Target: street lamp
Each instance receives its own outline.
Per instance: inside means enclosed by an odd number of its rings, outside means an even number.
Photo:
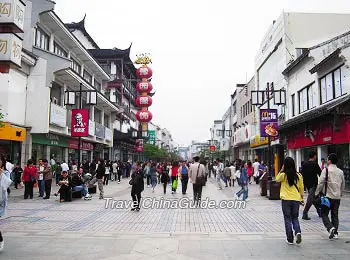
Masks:
[[[273,95],[274,99],[274,104],[277,105],[282,105],[286,104],[286,91],[283,89],[278,90],[274,90],[274,84],[272,81],[271,83],[267,83],[267,87],[266,90],[261,90],[251,91],[252,106],[253,105],[262,106],[265,102],[265,95],[267,98],[267,108],[269,111],[270,107],[270,100]],[[272,172],[271,141],[271,137],[272,136],[268,135],[268,180],[271,181],[272,179]]]
[[[71,91],[69,90],[65,91],[65,98],[64,102],[66,106],[71,105],[71,106],[76,104],[76,95],[78,92],[79,98],[79,109],[83,109],[82,102],[82,95],[83,93],[87,93],[87,97],[86,104],[89,105],[96,105],[97,103],[97,91],[95,90],[82,90],[82,83],[80,83],[79,90],[77,91]],[[81,136],[79,136],[78,139],[78,165],[80,168],[81,148]]]

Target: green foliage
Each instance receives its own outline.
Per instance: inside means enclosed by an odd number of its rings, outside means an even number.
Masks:
[[[163,160],[167,158],[168,158],[168,153],[163,149],[162,149],[155,145],[149,144],[145,143],[147,144],[144,144],[144,154],[147,159],[159,160]]]
[[[2,123],[5,116],[2,112],[1,114],[1,108],[0,111],[0,127],[4,127],[4,124]]]

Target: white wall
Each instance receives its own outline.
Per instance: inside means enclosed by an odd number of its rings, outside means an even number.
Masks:
[[[73,33],[86,49],[95,49],[95,48],[88,40],[80,30],[77,30],[73,31]]]
[[[27,76],[19,71],[11,68],[8,74],[0,73],[0,98],[1,110],[5,115],[5,120],[14,124],[21,125],[25,125],[25,114],[26,98],[26,94]]]

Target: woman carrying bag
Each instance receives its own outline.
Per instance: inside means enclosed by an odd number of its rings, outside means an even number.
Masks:
[[[37,175],[37,170],[36,166],[34,166],[33,162],[30,158],[27,162],[27,166],[25,166],[22,177],[22,181],[24,182],[25,188],[24,195],[24,199],[28,199],[28,195],[30,198],[31,199],[33,199],[33,189],[34,185],[37,181],[38,173]]]
[[[301,204],[303,205],[304,186],[303,182],[303,178],[301,174],[296,171],[296,167],[293,158],[288,157],[284,159],[284,163],[281,170],[277,176],[276,181],[281,183],[280,196],[282,203],[282,209],[284,217],[285,228],[287,239],[287,244],[292,245],[294,242],[293,228],[296,238],[296,243],[300,244],[302,240],[301,235],[301,231],[299,222],[298,218],[299,214],[299,208]]]

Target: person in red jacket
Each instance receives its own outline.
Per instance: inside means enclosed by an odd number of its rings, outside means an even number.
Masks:
[[[254,169],[252,165],[251,161],[248,161],[247,164],[247,172],[249,180],[249,184],[252,184],[251,178],[253,174]]]
[[[34,165],[32,160],[30,158],[27,163],[27,166],[25,166],[22,177],[22,181],[24,182],[25,186],[24,195],[24,199],[28,199],[28,195],[30,198],[31,199],[33,199],[33,187],[37,179],[37,169]]]
[[[176,190],[174,186],[174,181],[176,180],[177,182],[178,174],[179,166],[178,162],[174,162],[172,165],[171,172],[171,176],[172,190],[172,194],[176,192]]]

